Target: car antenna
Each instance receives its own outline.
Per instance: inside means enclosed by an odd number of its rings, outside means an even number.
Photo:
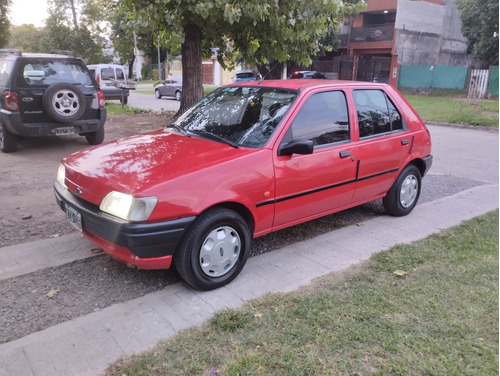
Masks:
[[[262,84],[262,82],[276,67],[279,63],[280,62],[276,62],[276,64],[267,72],[265,76],[260,75],[262,76],[261,77],[259,81],[259,84]]]

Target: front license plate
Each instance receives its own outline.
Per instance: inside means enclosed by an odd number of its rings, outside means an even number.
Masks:
[[[55,128],[55,134],[58,135],[70,135],[75,134],[75,128],[73,127],[63,127],[59,128]]]
[[[70,206],[66,205],[66,216],[69,221],[77,230],[82,231],[82,227],[81,214],[76,210]]]

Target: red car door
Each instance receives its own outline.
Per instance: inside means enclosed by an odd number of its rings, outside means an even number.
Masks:
[[[358,181],[354,198],[354,202],[367,202],[384,195],[390,188],[403,166],[404,160],[409,154],[412,142],[412,137],[401,115],[385,92],[381,90],[373,89],[361,90],[352,90],[353,98],[358,120],[357,132],[359,137],[358,149],[359,153]]]
[[[321,216],[347,205],[351,202],[355,186],[356,172],[356,164],[358,153],[356,146],[351,141],[351,130],[347,107],[346,97],[343,91],[336,90],[319,92],[311,95],[303,102],[280,144],[280,148],[294,141],[307,140],[313,144],[314,148],[312,154],[275,155],[274,165],[276,180],[275,210],[274,229],[282,228],[314,218]]]

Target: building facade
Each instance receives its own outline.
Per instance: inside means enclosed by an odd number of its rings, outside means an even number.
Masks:
[[[388,83],[397,87],[400,65],[432,65],[468,66],[472,61],[467,52],[467,40],[461,33],[460,15],[455,0],[367,0],[367,8],[354,19],[344,22],[340,31],[341,49],[332,56],[331,64],[325,64],[325,59],[314,63],[313,69],[332,75],[332,70],[336,78]]]

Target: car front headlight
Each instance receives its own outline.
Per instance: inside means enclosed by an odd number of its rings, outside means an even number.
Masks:
[[[65,168],[63,164],[61,163],[58,168],[56,178],[57,182],[63,187],[67,189],[66,185],[65,184]]]
[[[120,192],[112,191],[105,196],[100,206],[100,210],[125,220],[133,222],[138,222],[147,220],[152,212],[157,203],[158,199],[154,197],[136,198],[131,195],[122,193]]]

